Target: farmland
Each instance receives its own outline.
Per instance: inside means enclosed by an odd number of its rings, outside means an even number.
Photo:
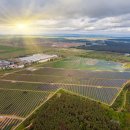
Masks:
[[[75,41],[72,43],[66,43],[65,39],[61,39],[61,41],[57,38],[35,37],[27,36],[23,37],[15,36],[17,37],[0,36],[0,59],[8,59],[17,57],[22,56],[23,56],[36,53],[41,53],[54,54],[55,51],[55,54],[62,56],[80,55],[84,53],[86,51],[82,50],[78,50],[74,48],[69,48],[69,47],[82,45],[83,44],[79,42],[75,43]],[[66,51],[67,49],[67,53]],[[58,48],[60,49],[57,49]]]
[[[23,54],[24,52],[25,54],[25,49],[24,48],[14,47],[10,46],[0,45],[0,59],[5,59],[9,58],[16,57]]]
[[[113,52],[107,52],[107,53],[104,51],[93,51],[81,49],[77,49],[73,48],[74,46],[81,45],[85,45],[87,40],[86,39],[70,39],[62,37],[49,37],[41,36],[37,37],[31,36],[25,36],[21,37],[19,36],[13,37],[5,36],[1,36],[0,39],[0,57],[1,59],[5,59],[12,58],[20,56],[24,56],[28,54],[43,52],[42,53],[54,54],[55,51],[55,54],[65,57],[72,56],[78,56],[86,58],[92,58],[110,61],[114,61],[119,62],[126,63],[130,61],[130,57],[124,56],[124,54]],[[93,41],[94,40],[90,41],[93,42]],[[72,48],[67,48],[70,47]],[[129,49],[128,47],[127,49]]]

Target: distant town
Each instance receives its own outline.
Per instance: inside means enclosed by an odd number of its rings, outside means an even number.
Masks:
[[[57,55],[53,55],[41,54],[35,54],[31,55],[23,57],[16,58],[7,60],[0,60],[0,69],[4,69],[2,70],[6,69],[10,69],[23,68],[28,65],[30,65],[34,63],[41,63],[45,62],[58,58],[58,56]]]

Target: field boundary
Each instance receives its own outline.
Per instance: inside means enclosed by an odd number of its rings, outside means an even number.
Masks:
[[[107,106],[111,106],[109,104],[102,102],[98,100],[96,100],[87,96],[84,96],[78,93],[67,90],[62,88],[63,91],[64,89],[64,91],[72,94],[75,95],[88,99],[93,101],[101,103]]]
[[[129,79],[126,83],[124,83],[120,89],[120,90],[117,94],[116,96],[112,101],[110,105],[111,107],[113,105],[117,98],[123,90],[125,87],[130,81]]]
[[[45,74],[47,75],[43,74],[23,74],[25,73],[20,74],[14,73],[16,75],[22,75],[35,76],[43,76],[56,77],[64,77],[68,75],[61,76],[55,75],[51,75],[47,74],[49,75]],[[105,80],[126,80],[126,81],[130,79],[119,79],[105,78],[91,78],[89,79],[93,79],[102,80],[100,79]],[[76,77],[76,76],[72,78],[78,78],[78,76]],[[71,75],[70,77],[72,77]],[[6,76],[7,76],[7,75],[6,74]]]
[[[98,85],[100,86],[93,85],[89,85],[85,84],[87,85],[79,84],[73,84],[59,83],[54,83],[42,82],[38,82],[26,81],[12,80],[10,80],[0,79],[0,81],[4,81],[7,82],[5,81],[9,82],[20,83],[28,83],[41,84],[45,84],[56,85],[60,85],[73,86],[81,86],[88,87],[101,88],[99,87],[104,88],[111,88],[115,89],[113,88],[117,89],[121,89],[123,87],[116,87],[106,86],[102,86]],[[17,88],[17,90],[18,90],[18,89]]]
[[[22,120],[26,119],[22,117],[21,116],[11,115],[4,114],[0,114],[0,117],[8,118],[13,119]]]
[[[0,88],[0,90],[9,91],[17,91],[26,92],[24,91],[28,92],[41,93],[51,93],[48,91],[40,91],[34,90],[30,90],[22,89],[24,90],[20,89],[12,89],[4,88]],[[50,92],[53,93],[53,92],[54,91]]]
[[[58,91],[62,90],[69,93],[77,96],[82,97],[86,99],[90,99],[89,100],[101,103],[107,106],[109,106],[109,104],[104,103],[100,101],[96,100],[93,99],[88,97],[89,96],[84,96],[74,92],[61,88],[59,89],[54,93],[50,96],[52,97],[50,97],[40,105],[26,117],[23,121],[14,128],[14,130],[18,130],[18,127],[28,118],[36,111],[43,105],[53,97]]]

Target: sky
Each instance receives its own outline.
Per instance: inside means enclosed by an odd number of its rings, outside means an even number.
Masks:
[[[79,33],[88,34],[88,33],[95,34],[124,34],[129,35],[130,33],[130,0],[0,0],[0,34],[43,34],[64,33],[68,33],[81,34]],[[24,25],[24,27],[21,26]]]

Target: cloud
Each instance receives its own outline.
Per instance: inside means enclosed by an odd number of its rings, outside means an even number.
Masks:
[[[8,28],[11,21],[16,20],[28,20],[28,19],[32,21],[31,25],[41,29],[42,31],[45,30],[52,31],[50,30],[61,31],[77,31],[81,32],[88,31],[109,31],[111,30],[116,32],[119,31],[124,30],[122,31],[130,32],[130,28],[129,30],[130,24],[130,1],[128,0],[114,0],[110,1],[106,0],[57,0],[6,0],[0,0],[0,9],[1,7],[0,16],[0,29],[6,28],[5,31]]]

